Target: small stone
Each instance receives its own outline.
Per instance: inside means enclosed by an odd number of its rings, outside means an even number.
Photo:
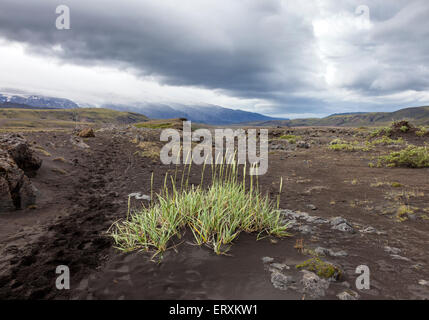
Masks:
[[[409,258],[394,254],[391,255],[392,259],[397,260],[408,261],[406,262],[412,261]]]
[[[270,257],[262,257],[261,260],[262,260],[264,264],[273,262],[274,260],[274,258]]]
[[[352,290],[348,289],[338,294],[337,296],[339,299],[340,300],[358,300],[360,296],[359,295],[358,293]]]
[[[378,231],[373,227],[369,226],[369,227],[364,228],[366,229],[361,230],[362,233],[366,233],[370,234],[375,233]]]
[[[329,249],[321,247],[318,247],[314,250],[316,254],[320,255],[325,256],[329,254]]]
[[[337,225],[335,225],[331,228],[337,230],[344,232],[355,233],[355,231],[353,227],[350,224],[346,223],[341,223]]]
[[[311,226],[305,225],[298,227],[298,231],[304,234],[309,234],[313,233],[313,228],[312,230]]]
[[[329,254],[334,257],[344,257],[348,256],[348,253],[346,251],[342,250],[336,252],[332,250],[329,250]]]
[[[308,204],[307,207],[311,210],[317,210],[317,207],[316,206],[312,204]]]
[[[276,263],[272,263],[271,262],[270,267],[273,271],[274,269],[277,270],[282,271],[284,269],[289,269],[289,266],[285,265],[287,264]]]
[[[401,249],[395,247],[385,246],[384,249],[387,253],[392,254],[397,254],[401,253]]]
[[[310,144],[304,141],[298,141],[296,144],[297,148],[303,148],[307,149],[310,148]]]
[[[271,281],[274,287],[281,290],[287,290],[289,286],[296,282],[294,280],[291,276],[287,276],[277,271],[273,271],[271,275]]]
[[[324,219],[320,217],[315,216],[311,216],[307,218],[306,221],[310,223],[319,224],[323,224],[328,223],[328,220]]]
[[[429,285],[429,281],[425,280],[419,280],[418,284],[419,282],[419,285],[425,286],[428,286]]]

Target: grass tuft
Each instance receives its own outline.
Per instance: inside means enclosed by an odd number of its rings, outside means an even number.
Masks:
[[[172,245],[173,238],[180,239],[186,229],[191,230],[196,245],[206,245],[213,249],[216,254],[225,254],[229,249],[230,245],[238,236],[241,232],[252,233],[258,233],[258,237],[263,234],[281,237],[290,235],[286,232],[287,226],[282,220],[277,206],[266,196],[261,195],[252,176],[248,182],[250,186],[246,187],[246,178],[238,179],[238,166],[234,164],[230,165],[222,164],[217,166],[212,164],[212,176],[211,183],[207,189],[200,186],[188,185],[190,165],[188,171],[188,178],[182,179],[186,170],[183,171],[180,187],[176,188],[176,175],[172,176],[166,175],[161,192],[155,195],[155,200],[148,206],[129,213],[126,219],[117,222],[112,226],[110,233],[118,249],[127,252],[136,250],[149,251],[154,251],[156,255],[165,251]],[[243,167],[245,174],[247,166]],[[202,174],[204,176],[205,165]]]

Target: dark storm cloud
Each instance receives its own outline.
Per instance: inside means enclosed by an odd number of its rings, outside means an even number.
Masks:
[[[142,76],[152,76],[162,83],[181,86],[193,86],[217,90],[238,97],[263,99],[272,103],[272,107],[267,107],[273,114],[314,112],[321,113],[331,104],[338,104],[342,96],[330,96],[325,93],[329,88],[323,75],[328,61],[336,66],[344,79],[336,84],[337,88],[350,90],[369,98],[409,90],[425,91],[429,86],[427,65],[429,50],[427,38],[429,27],[428,11],[429,5],[426,1],[398,1],[392,4],[385,1],[371,1],[371,20],[374,26],[371,30],[361,31],[349,37],[334,40],[343,41],[352,47],[353,54],[341,52],[335,56],[328,54],[321,60],[319,39],[315,37],[312,21],[318,18],[322,9],[332,12],[346,12],[352,16],[360,1],[345,1],[340,5],[335,1],[326,1],[321,8],[316,3],[300,4],[296,1],[264,0],[219,1],[211,0],[157,1],[153,0],[117,1],[54,1],[50,0],[40,1],[2,0],[0,7],[0,36],[9,40],[27,43],[29,49],[39,54],[57,56],[68,62],[86,65],[113,65],[123,67]],[[60,4],[67,4],[71,10],[71,30],[61,31],[55,29],[55,7]],[[54,45],[61,45],[63,51],[53,50]]]

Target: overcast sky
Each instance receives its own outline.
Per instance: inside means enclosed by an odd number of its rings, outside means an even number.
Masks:
[[[388,111],[410,106],[429,105],[429,0],[372,0],[367,2],[350,0],[341,1],[335,0],[294,1],[290,0],[131,0],[124,1],[88,0],[53,0],[0,0],[0,88],[16,89],[71,99],[77,102],[99,105],[106,103],[130,104],[147,103],[172,103],[196,105],[213,104],[275,116],[292,117],[321,116],[339,112],[366,111]],[[71,17],[71,30],[56,29],[56,7],[61,4],[69,5]]]

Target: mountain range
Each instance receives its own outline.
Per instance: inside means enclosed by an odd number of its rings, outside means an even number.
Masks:
[[[110,109],[120,111],[138,113],[153,119],[161,119],[184,118],[197,123],[216,125],[223,125],[234,124],[242,122],[285,120],[266,116],[258,113],[248,112],[240,110],[235,110],[213,105],[190,106],[174,104],[170,105],[153,103],[155,104],[141,104],[134,106],[110,104],[102,105],[101,108]],[[89,105],[80,105],[68,99],[21,93],[3,93],[0,93],[0,108],[43,109],[75,109],[81,107],[88,107]]]
[[[215,125],[235,125],[237,124],[249,126],[348,126],[352,127],[367,126],[379,126],[384,125],[396,120],[409,120],[417,125],[429,125],[429,106],[404,108],[394,112],[370,112],[338,113],[322,118],[286,119],[282,119],[270,117],[257,113],[231,109],[215,105],[210,105],[192,106],[176,104],[157,104],[144,103],[137,105],[129,105],[107,104],[100,107],[107,109],[131,113],[131,119],[137,114],[153,119],[161,119],[184,118],[196,123]],[[87,105],[80,105],[69,99],[59,98],[33,94],[27,94],[18,92],[8,93],[2,92],[0,95],[0,108],[9,109],[77,109]],[[124,113],[120,115],[123,117]]]
[[[122,105],[102,105],[103,108],[140,113],[150,118],[155,119],[185,118],[193,122],[214,125],[222,125],[235,124],[243,122],[266,121],[287,120],[270,117],[257,113],[231,109],[213,105],[191,106],[173,104],[175,105],[159,104],[143,104],[135,107]]]
[[[0,107],[5,108],[26,108],[49,109],[71,109],[80,107],[78,104],[68,99],[59,98],[53,97],[48,97],[40,95],[24,94],[20,94],[0,93]]]
[[[429,106],[424,106],[420,107],[414,107],[406,108],[393,112],[374,112],[360,113],[362,112],[352,113],[335,114],[322,118],[310,118],[287,120],[259,121],[243,123],[242,125],[255,126],[285,126],[289,127],[306,126],[339,126],[350,127],[373,126],[382,126],[398,120],[408,120],[417,125],[429,125]]]

